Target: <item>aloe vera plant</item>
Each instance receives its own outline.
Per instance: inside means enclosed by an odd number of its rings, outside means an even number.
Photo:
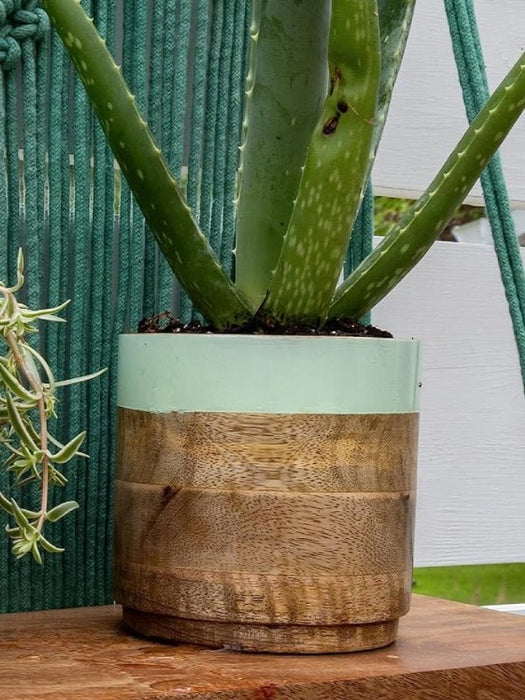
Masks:
[[[525,53],[521,56],[479,114],[423,195],[366,260],[337,288],[352,228],[372,166],[410,26],[415,0],[253,0],[250,55],[238,181],[235,281],[225,273],[196,222],[149,131],[116,64],[78,0],[41,0],[75,65],[97,113],[108,140],[165,258],[197,307],[218,331],[255,317],[285,324],[298,321],[321,326],[329,319],[345,316],[360,317],[382,299],[410,270],[427,251],[525,108]]]

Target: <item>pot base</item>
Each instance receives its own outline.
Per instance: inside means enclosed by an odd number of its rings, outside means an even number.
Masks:
[[[300,654],[341,653],[377,649],[388,645],[394,641],[397,632],[398,620],[352,625],[283,625],[243,624],[189,619],[160,614],[146,613],[127,607],[123,607],[123,622],[133,631],[143,635],[173,642],[182,642],[202,645],[217,648],[227,648],[236,651]]]

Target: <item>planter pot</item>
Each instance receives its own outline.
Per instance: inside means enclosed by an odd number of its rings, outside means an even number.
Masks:
[[[412,577],[412,553],[415,482],[419,351],[417,342],[367,338],[149,334],[121,336],[119,361],[115,571],[117,601],[123,605],[125,623],[137,632],[151,636],[243,650],[300,653],[341,652],[383,647],[395,639],[398,619],[408,611]]]

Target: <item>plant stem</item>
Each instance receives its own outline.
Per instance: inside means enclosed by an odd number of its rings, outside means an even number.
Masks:
[[[48,441],[47,418],[45,408],[45,403],[43,393],[39,401],[40,434],[41,438],[40,446],[43,454],[42,461],[41,510],[40,516],[38,520],[37,526],[38,533],[42,531],[47,511],[48,504],[49,482],[49,459],[47,453]]]

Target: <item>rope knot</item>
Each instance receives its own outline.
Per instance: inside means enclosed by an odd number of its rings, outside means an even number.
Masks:
[[[0,65],[5,71],[15,67],[20,59],[22,50],[21,43],[26,40],[38,41],[46,34],[50,26],[49,19],[45,11],[40,8],[36,7],[36,0],[0,0]]]

